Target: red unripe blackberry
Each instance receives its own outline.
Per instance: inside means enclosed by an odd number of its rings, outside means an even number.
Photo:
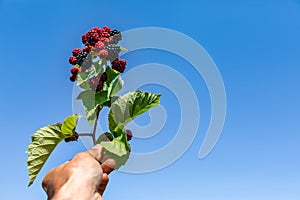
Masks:
[[[116,58],[112,63],[112,69],[116,69],[115,70],[120,72],[120,73],[124,72],[124,71],[126,68],[126,60],[121,60],[118,58]]]
[[[97,92],[102,90],[103,86],[103,82],[100,77],[101,76],[97,76],[95,77],[94,77],[89,80],[90,86],[92,90]]]
[[[107,76],[106,72],[103,72],[101,75],[100,80],[104,82],[107,80]]]
[[[105,50],[100,50],[98,55],[103,58],[106,58],[108,56],[108,52]]]
[[[77,75],[80,70],[79,68],[71,68],[71,70],[70,70],[72,74],[73,75]]]
[[[85,46],[82,50],[83,52],[87,52],[87,54],[90,50],[91,49],[87,46]]]
[[[104,43],[106,46],[109,42],[109,39],[107,38],[101,38],[100,41]]]
[[[108,32],[108,34],[111,30],[111,28],[107,26],[105,26],[101,29],[105,32]]]
[[[102,32],[101,35],[103,38],[109,38],[110,37],[110,33],[108,32]]]
[[[103,32],[102,31],[99,27],[95,27],[90,30],[92,30],[96,31],[99,35]]]
[[[76,56],[81,52],[81,49],[77,48],[72,51],[73,56],[77,57]]]
[[[96,43],[95,46],[96,48],[100,50],[104,49],[105,46],[103,42],[100,41]]]
[[[82,37],[82,43],[85,44],[86,44],[88,37],[87,33],[85,34],[83,34]]]
[[[69,59],[69,63],[73,65],[76,65],[77,61],[76,57],[75,56],[71,56]]]
[[[127,141],[130,141],[131,140],[133,135],[132,134],[131,130],[126,129],[128,130],[126,130]]]

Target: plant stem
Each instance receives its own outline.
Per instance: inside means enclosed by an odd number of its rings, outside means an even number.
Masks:
[[[96,145],[96,131],[98,120],[99,114],[101,110],[101,106],[98,106],[98,110],[96,115],[96,119],[94,125],[93,133],[92,134],[93,144]]]
[[[92,137],[94,135],[90,133],[81,133],[77,135],[82,136],[88,136]]]

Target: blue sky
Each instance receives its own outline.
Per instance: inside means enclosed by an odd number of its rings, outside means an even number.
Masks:
[[[300,128],[299,124],[300,100],[300,56],[300,4],[299,0],[225,1],[220,0],[202,1],[161,1],[155,0],[141,3],[140,1],[64,1],[0,0],[1,42],[0,52],[2,63],[0,118],[2,144],[0,153],[2,160],[0,170],[2,199],[46,199],[40,185],[42,178],[48,170],[66,161],[78,152],[86,150],[81,143],[61,144],[51,157],[32,186],[27,188],[28,181],[25,151],[35,130],[44,125],[61,121],[72,112],[72,83],[68,81],[69,69],[68,58],[72,49],[80,46],[80,35],[92,27],[108,25],[123,31],[135,28],[153,26],[168,28],[181,32],[193,38],[205,48],[217,65],[224,81],[227,97],[227,116],[222,136],[213,151],[203,160],[198,160],[198,152],[210,119],[210,109],[209,94],[201,77],[195,76],[189,64],[175,56],[165,52],[153,51],[136,52],[127,56],[128,71],[138,64],[153,62],[167,64],[180,72],[192,82],[201,106],[201,122],[199,131],[192,145],[184,155],[172,165],[156,172],[138,175],[116,172],[111,175],[111,181],[105,195],[106,199],[162,199],[251,200],[295,200],[300,199],[299,189],[300,185]],[[161,92],[163,96],[162,103],[168,111],[173,113],[167,120],[165,129],[158,136],[145,140],[134,139],[132,143],[137,152],[146,152],[164,146],[174,135],[180,119],[180,114],[175,96],[166,88],[152,85],[141,88]],[[136,123],[146,124],[150,119],[145,114]]]

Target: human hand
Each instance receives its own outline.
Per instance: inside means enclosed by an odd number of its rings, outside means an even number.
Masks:
[[[48,199],[55,200],[71,200],[75,199],[86,200],[102,200],[102,195],[105,189],[108,182],[108,174],[112,171],[115,166],[115,161],[106,157],[104,152],[104,148],[99,145],[95,145],[91,150],[77,154],[72,160],[65,163],[49,171],[44,178],[42,184],[43,188],[48,195]]]

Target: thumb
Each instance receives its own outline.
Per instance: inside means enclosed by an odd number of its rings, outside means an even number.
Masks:
[[[99,144],[95,145],[91,150],[87,151],[87,152],[99,162],[101,162],[103,160],[104,154],[104,148]]]

